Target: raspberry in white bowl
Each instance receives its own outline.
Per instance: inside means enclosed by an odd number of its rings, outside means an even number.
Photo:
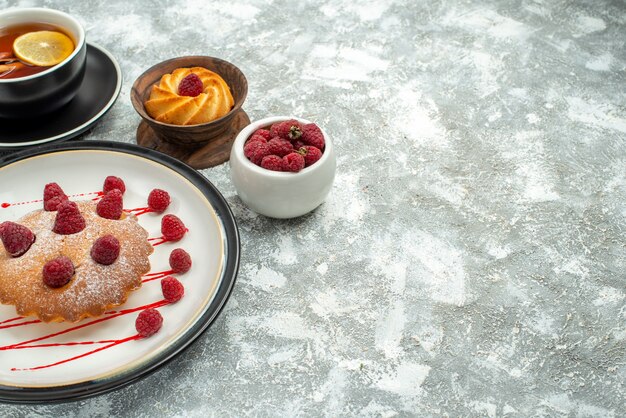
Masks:
[[[250,124],[239,133],[233,145],[230,158],[231,178],[239,196],[246,205],[259,214],[276,218],[291,218],[303,215],[313,210],[323,202],[330,191],[334,178],[336,166],[336,158],[332,142],[323,129],[313,122],[304,119],[293,117],[278,116],[263,119]]]
[[[325,148],[325,135],[316,123],[302,123],[295,119],[290,119],[283,121],[276,122],[269,126],[260,128],[253,132],[244,143],[244,156],[254,164],[272,171],[279,171],[296,173],[303,169],[312,165],[322,158]]]

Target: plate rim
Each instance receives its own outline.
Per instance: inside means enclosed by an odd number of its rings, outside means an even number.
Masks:
[[[223,195],[205,176],[186,164],[163,153],[136,145],[112,141],[90,141],[81,142],[76,141],[51,144],[0,157],[0,168],[32,157],[59,152],[78,150],[111,151],[125,153],[144,158],[163,165],[186,178],[208,201],[209,195],[217,201],[217,208],[214,201],[209,200],[224,229],[226,256],[223,277],[214,297],[206,311],[179,339],[141,367],[128,370],[114,377],[100,380],[88,380],[74,384],[32,388],[4,386],[0,384],[0,402],[22,404],[45,403],[57,403],[80,400],[99,395],[124,387],[150,375],[168,363],[193,344],[215,321],[223,310],[232,293],[239,270],[241,253],[240,235],[234,214]]]
[[[109,111],[117,100],[121,92],[123,77],[120,65],[110,51],[98,44],[91,42],[87,42],[87,55],[91,47],[103,53],[108,58],[115,68],[116,82],[115,88],[108,102],[92,117],[80,125],[70,130],[51,137],[19,143],[11,142],[0,142],[0,151],[4,150],[21,149],[31,146],[45,144],[51,142],[68,140],[82,134],[90,128]]]

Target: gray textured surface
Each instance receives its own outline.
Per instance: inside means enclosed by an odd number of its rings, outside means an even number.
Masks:
[[[622,1],[456,1],[301,2],[244,0],[224,6],[199,0],[58,2],[0,1],[0,7],[42,5],[72,12],[86,25],[89,40],[103,45],[119,59],[125,77],[119,101],[87,138],[132,142],[139,119],[130,105],[129,90],[135,78],[148,67],[170,57],[191,54],[213,55],[236,63],[248,77],[250,89],[245,108],[252,119],[288,113],[319,121],[335,140],[339,157],[337,182],[327,202],[314,213],[292,221],[276,221],[257,216],[242,205],[230,183],[228,165],[202,171],[224,193],[237,216],[242,236],[243,256],[239,280],[226,311],[200,340],[161,371],[127,388],[86,401],[54,406],[0,406],[1,416],[331,416],[624,416],[626,389],[626,245],[626,4]]]

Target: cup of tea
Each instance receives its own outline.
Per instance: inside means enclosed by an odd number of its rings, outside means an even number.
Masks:
[[[86,64],[86,47],[85,32],[81,24],[73,17],[61,11],[42,8],[16,8],[0,12],[0,118],[30,118],[54,111],[66,104],[75,96],[82,82]]]

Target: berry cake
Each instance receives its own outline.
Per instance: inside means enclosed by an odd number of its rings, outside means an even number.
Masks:
[[[121,210],[120,189],[112,189],[100,202],[90,201],[71,202],[62,192],[52,192],[53,187],[47,187],[44,199],[45,209],[30,212],[15,222],[4,222],[0,224],[0,236],[4,245],[0,245],[0,303],[14,305],[18,314],[24,316],[35,316],[45,322],[77,322],[84,318],[102,315],[106,311],[125,302],[130,292],[141,287],[143,275],[150,271],[149,255],[153,252],[153,247],[148,241],[148,232],[139,224],[135,215]]]

